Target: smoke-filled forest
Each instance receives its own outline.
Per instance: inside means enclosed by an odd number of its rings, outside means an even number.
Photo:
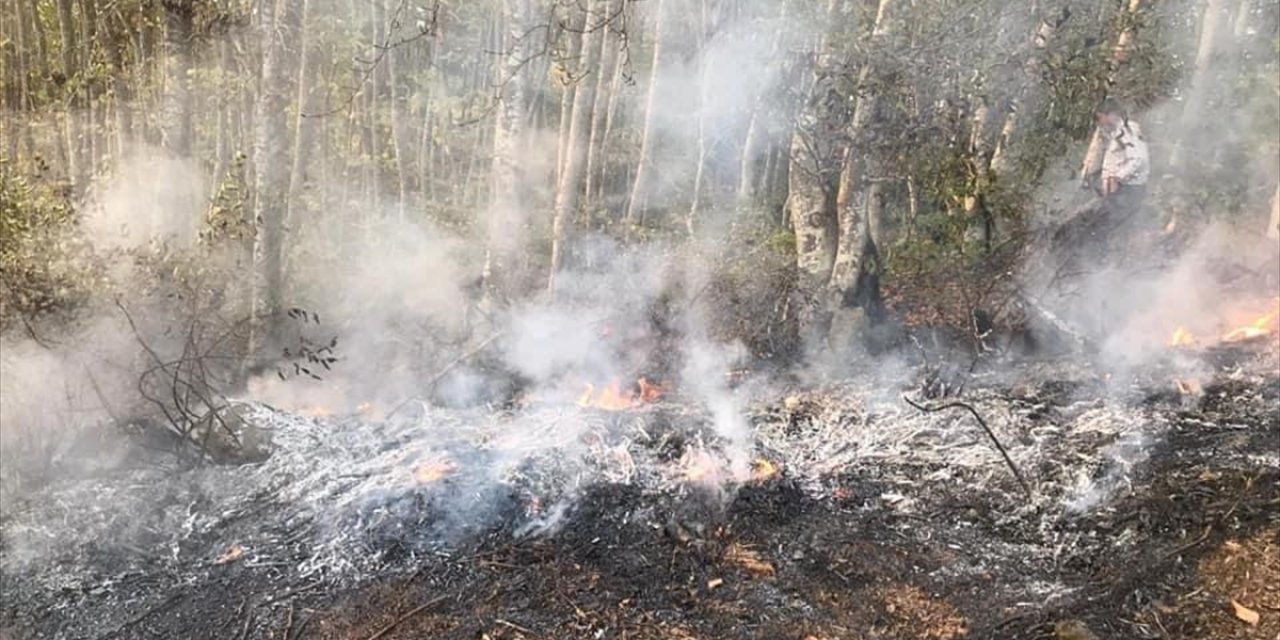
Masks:
[[[1259,0],[0,0],[0,640],[173,638],[786,640],[1004,638],[1066,640],[1280,638],[1280,2]]]

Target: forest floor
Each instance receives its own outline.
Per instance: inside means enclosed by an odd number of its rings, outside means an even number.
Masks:
[[[909,386],[854,379],[762,394],[741,390],[758,457],[778,468],[741,484],[690,480],[697,451],[723,452],[708,415],[675,398],[639,409],[611,412],[566,407],[476,413],[427,410],[386,420],[300,418],[262,406],[259,418],[276,430],[277,452],[262,465],[172,471],[133,451],[108,469],[86,469],[4,508],[2,638],[216,638],[699,639],[1208,638],[1280,638],[1280,347],[1273,339],[1198,356],[1207,371],[1198,393],[1179,393],[1168,371],[1156,366],[1117,380],[1078,362],[1026,362],[973,380],[963,396],[989,423],[1028,482],[1027,494],[967,411],[921,413],[898,396]],[[514,425],[531,438],[503,441]]]

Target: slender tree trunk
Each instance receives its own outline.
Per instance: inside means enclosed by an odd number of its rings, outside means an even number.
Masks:
[[[424,86],[420,87],[422,108],[422,120],[419,143],[418,160],[419,182],[419,191],[423,193],[428,202],[436,202],[435,183],[436,179],[434,161],[435,151],[434,88],[432,84],[435,76],[432,68],[435,63],[439,34],[438,30],[427,47],[425,65],[428,70],[424,82]],[[438,24],[435,28],[440,29]]]
[[[797,117],[791,140],[787,211],[796,240],[796,261],[802,291],[814,293],[825,287],[830,280],[836,256],[839,228],[836,207],[836,198],[843,157],[845,153],[845,112],[848,99],[841,90],[841,67],[844,56],[836,49],[840,23],[841,0],[829,0],[827,10],[827,31],[819,44],[808,95]],[[824,319],[819,315],[805,320],[806,328],[818,334],[825,334]]]
[[[80,51],[77,36],[77,26],[73,20],[72,0],[56,0],[56,5],[61,44],[61,69],[64,85],[67,161],[67,171],[73,193],[79,194],[84,185],[84,171],[82,149],[81,112],[84,106],[77,88],[80,83],[78,76],[77,55]]]
[[[1175,168],[1182,164],[1188,142],[1186,137],[1202,129],[1203,110],[1213,81],[1212,71],[1217,41],[1226,18],[1227,0],[1208,0],[1200,24],[1198,47],[1189,88],[1183,109],[1180,131],[1181,135],[1175,146],[1170,163]]]
[[[381,93],[383,85],[384,67],[380,64],[373,68],[366,91],[367,99],[365,115],[366,119],[368,150],[367,167],[367,196],[373,204],[373,209],[381,214],[383,180],[382,167],[383,144],[381,122]],[[384,25],[381,0],[369,1],[370,39],[370,49],[376,57],[378,48],[384,45]]]
[[[290,79],[293,75],[289,45],[300,31],[301,12],[299,5],[291,0],[274,0],[263,14],[260,28],[262,52],[262,83],[256,106],[255,127],[254,219],[256,223],[253,258],[254,274],[253,316],[266,323],[265,330],[251,339],[251,354],[262,357],[265,349],[276,337],[278,318],[284,295],[283,287],[284,221],[288,205],[289,177],[288,107],[290,94]]]
[[[122,21],[108,17],[104,22],[106,37],[103,47],[111,68],[111,90],[113,94],[113,101],[116,135],[115,150],[117,155],[123,156],[133,129],[132,92],[122,49],[127,46],[129,35]]]
[[[877,127],[871,126],[882,101],[878,95],[860,92],[856,99],[847,135],[852,144],[846,154],[837,197],[837,213],[839,221],[839,242],[831,279],[832,302],[842,306],[859,306],[873,314],[879,311],[880,248],[884,223],[884,203],[885,159],[882,151],[876,149]],[[894,0],[879,0],[875,21],[871,28],[870,45],[874,50],[888,36]],[[860,72],[859,88],[866,87],[878,71],[869,61]]]
[[[409,185],[410,165],[407,139],[408,135],[405,121],[403,99],[399,86],[401,81],[399,69],[404,52],[400,45],[386,52],[386,71],[388,91],[390,123],[397,181],[397,199],[396,204],[397,216],[400,221],[406,220],[410,186]],[[381,5],[386,0],[377,0]],[[385,7],[381,12],[385,16]]]
[[[83,97],[85,114],[88,120],[84,140],[84,176],[91,177],[97,174],[97,164],[101,150],[99,140],[103,124],[98,117],[101,106],[97,93],[97,81],[92,76],[97,74],[90,73],[88,80],[85,84]],[[99,44],[98,30],[99,26],[96,0],[80,0],[80,7],[86,45],[83,52],[84,68],[89,71],[96,66],[95,51]]]
[[[708,0],[700,0],[701,16],[699,31],[698,55],[700,68],[698,85],[697,140],[697,151],[690,209],[686,221],[686,229],[690,236],[694,235],[703,204],[703,196],[706,168],[709,150],[707,115],[710,102],[709,88],[714,60],[710,56],[708,43],[712,27]]]
[[[596,177],[595,199],[603,201],[611,183],[607,181],[609,164],[612,133],[618,118],[618,107],[622,90],[622,82],[624,69],[626,65],[621,51],[615,50],[613,54],[614,62],[610,80],[604,118],[604,128],[600,137]],[[625,46],[624,42],[618,46]]]
[[[1137,15],[1142,8],[1143,0],[1127,0],[1125,26],[1121,31],[1112,50],[1112,56],[1106,82],[1107,91],[1113,86],[1121,68],[1128,58],[1130,49],[1136,34]],[[1100,170],[1103,148],[1101,131],[1095,127],[1083,161],[1080,176],[1081,182],[1086,182]]]
[[[599,197],[599,168],[603,161],[602,148],[607,107],[601,108],[612,99],[610,93],[610,83],[619,57],[613,35],[614,24],[603,24],[598,39],[600,44],[598,69],[595,75],[595,95],[588,142],[585,175],[586,182],[584,194],[584,203],[589,207],[593,206],[595,199]],[[605,0],[602,11],[606,17],[613,17],[616,13],[613,0]]]
[[[23,0],[13,0],[13,9],[11,14],[16,42],[12,69],[14,77],[12,86],[15,92],[11,107],[13,111],[12,115],[15,120],[22,119],[27,121],[26,126],[19,126],[16,122],[7,127],[9,140],[8,157],[17,159],[20,131],[24,131],[23,135],[30,135],[31,106],[28,81],[30,67],[28,45],[28,37],[26,25],[27,19]]]
[[[192,51],[193,21],[195,6],[193,0],[164,0],[165,18],[165,65],[164,110],[162,120],[163,146],[179,157],[190,157],[192,149],[192,110],[190,80],[189,76],[192,68]]]
[[[1037,99],[1041,58],[1053,43],[1058,33],[1069,17],[1070,12],[1064,12],[1050,19],[1040,19],[1032,36],[1030,54],[1023,66],[1026,73],[1021,84],[1006,109],[987,168],[993,181],[1010,169],[1011,155],[1020,124],[1020,114],[1034,110],[1041,101]],[[1033,10],[1031,17],[1036,17]]]
[[[530,18],[530,0],[503,0],[499,18],[505,25],[504,58],[500,67],[501,80],[498,85],[501,89],[494,114],[493,158],[490,176],[490,198],[488,244],[483,274],[483,290],[484,304],[488,304],[499,288],[510,283],[510,270],[515,261],[523,234],[524,218],[518,191],[520,180],[519,151],[524,147],[524,105],[526,98],[526,79],[521,70],[528,52],[528,38],[523,37]]]
[[[232,44],[225,40],[219,44],[219,70],[218,85],[221,90],[215,100],[217,115],[215,143],[215,169],[213,175],[215,185],[223,180],[230,166],[232,149],[231,112],[236,103],[234,96],[230,91],[230,80],[234,73],[234,62],[232,58]]]
[[[665,64],[666,48],[664,41],[667,17],[665,7],[667,0],[656,0],[654,17],[652,62],[645,104],[641,143],[633,184],[626,214],[627,222],[634,225],[645,223],[649,208],[648,200],[653,189],[656,139],[658,135],[655,122],[662,70]]]
[[[584,26],[581,45],[584,56],[581,66],[576,75],[577,85],[574,90],[574,99],[564,167],[556,193],[552,238],[552,251],[548,289],[554,296],[556,275],[562,265],[566,247],[572,240],[574,221],[583,187],[583,177],[586,160],[589,131],[595,109],[595,84],[601,71],[599,67],[599,49],[596,42],[605,27],[594,24],[600,17],[596,14],[597,0],[586,0]]]
[[[32,65],[32,71],[38,78],[45,78],[49,76],[48,70],[50,65],[48,37],[40,17],[40,0],[28,0],[30,10],[29,15],[35,42],[37,46],[35,61]]]
[[[1238,39],[1244,38],[1247,35],[1249,26],[1253,17],[1253,9],[1254,5],[1252,0],[1239,0],[1235,15],[1233,22],[1232,32],[1234,37]]]
[[[300,1],[299,32],[297,38],[298,61],[296,103],[293,139],[294,143],[289,180],[288,199],[286,221],[287,226],[296,225],[303,207],[302,193],[306,182],[307,161],[311,156],[315,125],[316,104],[311,76],[315,73],[312,53],[309,48],[308,19],[310,15],[311,0],[291,0]]]
[[[576,96],[581,84],[580,65],[572,69],[558,62],[553,62],[558,80],[562,88],[561,95],[556,180],[557,186],[563,180],[570,153],[570,139],[574,116],[573,110]],[[588,17],[575,15],[571,17],[570,37],[571,43],[568,59],[572,61],[579,60],[585,48],[586,28]]]
[[[1271,213],[1266,232],[1268,237],[1275,240],[1280,240],[1280,184],[1278,184],[1275,192],[1271,201]]]

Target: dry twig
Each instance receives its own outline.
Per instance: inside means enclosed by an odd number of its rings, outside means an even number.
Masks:
[[[930,407],[916,403],[904,395],[903,400],[913,407],[925,413],[933,413],[955,408],[961,408],[966,410],[972,415],[1000,453],[1016,479],[1026,494],[1030,497],[1032,493],[1023,476],[1005,448],[976,409],[968,403],[956,401],[933,407]]]
[[[375,633],[366,640],[378,640],[402,623],[426,609],[445,600],[447,596],[440,596],[420,605],[409,611]]]

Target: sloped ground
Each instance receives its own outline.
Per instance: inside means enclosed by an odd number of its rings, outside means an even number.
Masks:
[[[1166,374],[1106,383],[1092,372],[1052,363],[1020,367],[1015,375],[976,381],[964,397],[989,421],[1032,488],[1028,497],[965,412],[922,414],[865,379],[802,392],[759,394],[746,404],[759,455],[781,465],[782,475],[739,486],[688,481],[690,451],[723,452],[706,414],[676,402],[639,411],[609,413],[545,407],[511,414],[426,412],[385,422],[303,420],[262,408],[259,418],[275,429],[279,452],[261,466],[185,471],[133,467],[90,479],[71,480],[5,508],[3,616],[6,638],[697,638],[1134,638],[1274,638],[1280,630],[1280,423],[1280,366],[1275,345],[1220,361],[1200,396],[1179,395]]]

